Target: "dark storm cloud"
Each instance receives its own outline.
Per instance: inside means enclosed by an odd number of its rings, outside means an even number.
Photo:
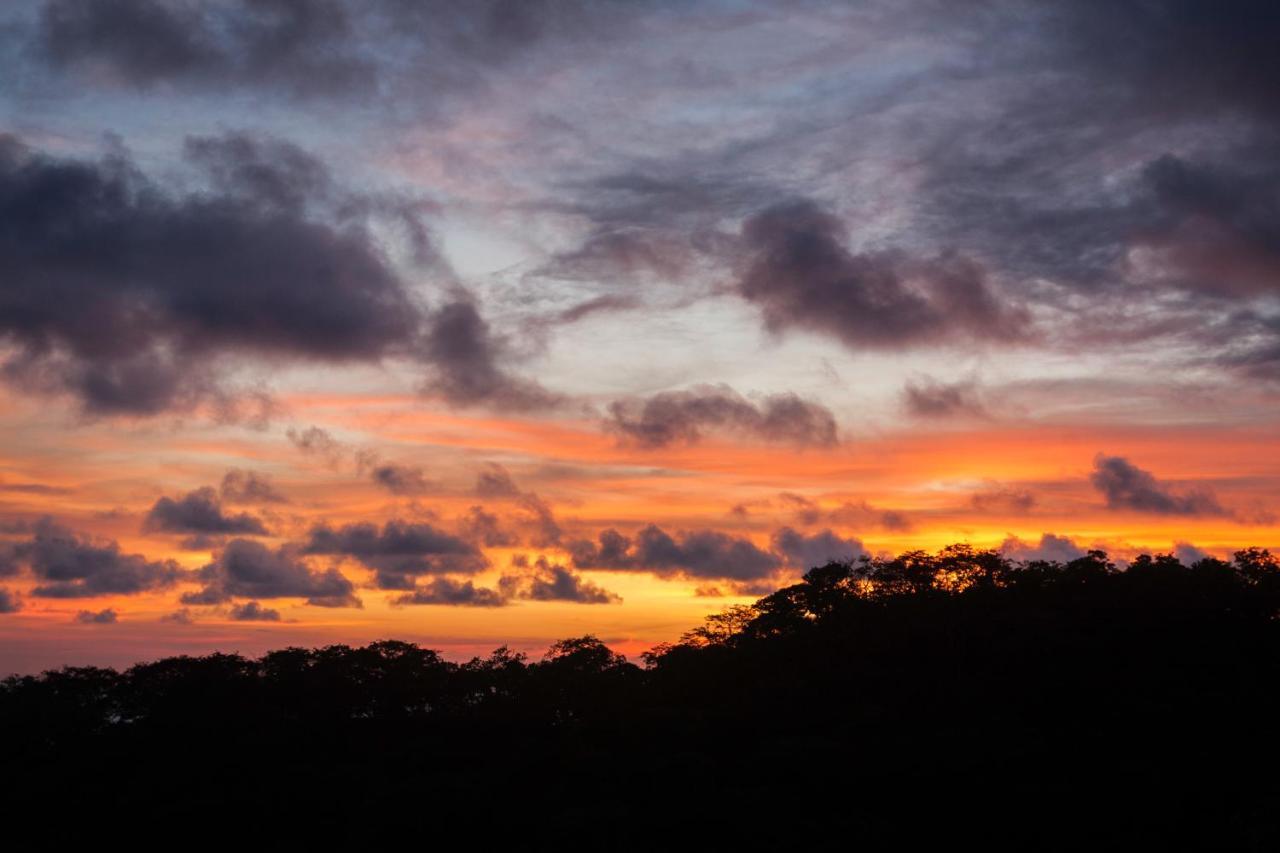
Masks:
[[[1160,482],[1149,472],[1139,468],[1122,457],[1099,454],[1094,461],[1094,470],[1090,477],[1091,482],[1105,497],[1109,508],[1131,510],[1166,515],[1209,516],[1225,516],[1230,514],[1210,491],[1199,489],[1178,493],[1169,486]]]
[[[528,572],[505,574],[499,579],[499,588],[506,597],[538,601],[559,601],[583,604],[601,604],[620,603],[622,598],[585,579],[560,565],[551,563],[540,556]]]
[[[272,550],[254,540],[234,539],[216,554],[214,560],[196,573],[198,578],[205,586],[201,591],[183,594],[180,601],[185,604],[220,604],[235,598],[304,598],[310,605],[326,607],[359,607],[362,603],[355,597],[353,584],[336,569],[315,572],[301,560],[296,548],[285,546]]]
[[[76,614],[75,621],[85,624],[113,624],[118,622],[118,613],[113,609],[108,608],[100,611],[95,611],[81,610]]]
[[[815,534],[805,534],[785,527],[775,532],[771,540],[773,551],[782,556],[789,567],[805,570],[834,561],[852,560],[866,553],[861,541],[855,538],[844,538],[827,529]]]
[[[906,382],[902,392],[903,407],[910,416],[925,419],[940,419],[956,417],[981,417],[987,414],[975,381],[944,383],[927,377],[922,379]]]
[[[851,348],[902,348],[912,345],[960,340],[999,343],[1025,338],[1030,318],[1023,309],[1006,305],[990,288],[985,271],[977,263],[955,254],[919,261],[896,253],[854,254],[845,245],[845,225],[840,219],[808,199],[776,204],[747,218],[742,227],[742,245],[748,259],[738,284],[739,294],[761,308],[766,326],[775,333],[796,327],[833,336]]]
[[[20,598],[17,593],[7,588],[0,587],[0,614],[15,613],[22,609],[22,603]]]
[[[461,573],[471,574],[487,568],[488,562],[475,543],[438,529],[427,523],[391,520],[380,529],[373,523],[357,523],[335,528],[322,525],[312,529],[301,553],[351,556],[374,571],[377,585],[384,589],[413,589],[415,576]]]
[[[610,405],[605,427],[626,441],[647,448],[659,448],[675,443],[695,443],[708,431],[720,430],[742,434],[759,440],[803,446],[832,446],[838,441],[836,422],[830,411],[819,404],[804,400],[791,392],[766,396],[758,403],[750,401],[726,386],[699,386],[689,390],[662,392],[646,399],[616,401]]]
[[[750,580],[767,577],[783,566],[783,560],[778,555],[761,549],[749,540],[710,530],[681,531],[672,536],[655,525],[648,525],[637,533],[634,540],[612,529],[603,531],[596,542],[577,540],[568,545],[574,566],[581,569],[631,570],[650,571],[663,575]]]
[[[212,536],[237,534],[242,535],[267,535],[268,531],[261,519],[248,513],[230,514],[224,512],[217,492],[211,487],[202,487],[186,494],[176,500],[168,497],[159,498],[145,517],[143,529],[149,532],[162,532],[200,534]]]
[[[229,612],[230,619],[237,621],[281,621],[281,614],[277,610],[263,607],[258,601],[250,601],[240,605],[233,605]]]
[[[435,579],[415,588],[412,592],[393,598],[392,603],[396,605],[437,605],[475,607],[502,607],[508,604],[507,597],[500,592],[492,589],[476,586],[471,580],[459,581],[444,577]]]
[[[174,561],[150,561],[138,554],[123,554],[115,541],[96,541],[80,535],[48,519],[37,522],[30,538],[0,545],[0,574],[14,574],[22,567],[27,567],[40,583],[31,591],[34,596],[58,598],[75,598],[105,595],[128,595],[171,586],[186,575]]]
[[[231,469],[226,472],[221,483],[220,492],[222,500],[228,503],[254,504],[287,503],[289,499],[277,490],[268,475],[241,469]]]

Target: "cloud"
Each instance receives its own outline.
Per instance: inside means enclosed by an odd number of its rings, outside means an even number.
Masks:
[[[226,472],[221,483],[220,492],[222,500],[231,503],[255,504],[288,503],[288,498],[276,489],[268,475],[241,469],[231,469]]]
[[[231,619],[237,621],[280,621],[281,615],[277,610],[263,607],[258,601],[250,601],[240,605],[233,605],[228,613]]]
[[[11,136],[0,135],[0,262],[8,273],[0,297],[0,339],[12,349],[0,372],[11,383],[30,392],[69,393],[92,415],[148,415],[210,403],[223,413],[236,410],[222,381],[232,362],[248,359],[326,364],[377,363],[388,357],[407,359],[427,373],[426,390],[454,404],[530,409],[555,405],[560,398],[505,371],[506,346],[458,289],[436,311],[426,311],[401,279],[370,225],[381,223],[409,232],[418,267],[442,268],[413,203],[338,191],[324,165],[292,144],[266,137],[233,134],[187,139],[186,162],[205,175],[206,190],[181,194],[155,184],[118,149],[97,162],[55,158],[33,151]],[[324,444],[314,432],[292,434],[296,443]]]
[[[959,417],[986,417],[987,411],[978,390],[977,383],[972,380],[946,384],[927,377],[920,380],[910,381],[903,386],[902,397],[904,409],[911,416],[924,419],[939,419]]]
[[[617,401],[610,405],[605,427],[627,442],[646,448],[660,448],[676,443],[696,443],[705,432],[715,430],[741,434],[757,440],[802,446],[833,446],[837,441],[837,429],[834,417],[827,408],[789,393],[769,395],[757,403],[748,400],[726,386],[703,385],[688,390],[662,392],[646,399]]]
[[[1037,498],[1027,490],[992,483],[985,490],[973,493],[970,497],[970,504],[973,509],[984,512],[994,512],[1001,511],[1021,514],[1028,512],[1036,506]]]
[[[1112,509],[1124,509],[1164,515],[1208,516],[1226,516],[1232,514],[1219,504],[1215,496],[1208,490],[1199,489],[1177,494],[1167,485],[1160,482],[1149,472],[1135,466],[1123,457],[1100,454],[1095,457],[1094,470],[1090,477],[1091,484],[1106,497],[1107,506]]]
[[[68,0],[46,0],[40,11],[40,22],[34,45],[42,58],[55,68],[78,72],[88,81],[103,75],[140,88],[177,83],[204,90],[238,85],[253,88],[280,88],[295,95],[350,94],[372,90],[376,82],[374,65],[358,53],[347,8],[334,0],[300,3],[273,0],[258,2],[242,0],[213,4],[178,4],[145,0],[119,0],[86,4]]]
[[[867,553],[861,541],[855,538],[842,538],[829,529],[810,535],[785,527],[775,532],[771,540],[773,551],[782,556],[788,566],[805,570],[834,561],[852,560]]]
[[[328,431],[316,426],[311,426],[305,429],[289,428],[286,432],[289,441],[305,455],[319,457],[325,460],[328,465],[336,468],[347,452],[345,445],[333,437]]]
[[[0,482],[0,492],[6,492],[20,494],[53,495],[64,495],[72,493],[73,489],[38,483],[12,483]]]
[[[412,592],[394,598],[392,603],[398,605],[438,605],[480,607],[501,607],[507,604],[507,598],[502,593],[488,588],[476,587],[471,580],[459,581],[448,578],[436,578],[424,584],[414,588]]]
[[[181,595],[183,604],[220,604],[235,598],[304,598],[310,605],[326,607],[359,607],[361,601],[355,596],[353,584],[335,569],[315,572],[301,560],[295,547],[283,546],[273,551],[253,540],[233,539],[216,554],[213,561],[198,571],[197,577],[205,586],[200,591]]]
[[[95,611],[81,610],[76,614],[75,621],[85,624],[115,624],[118,620],[118,613],[113,609],[108,608],[100,611]]]
[[[652,523],[641,529],[633,540],[613,529],[608,529],[599,534],[598,541],[578,540],[567,545],[575,567],[581,569],[629,570],[650,571],[662,576],[671,575],[704,578],[754,580],[767,577],[783,566],[783,559],[776,554],[761,549],[748,539],[736,537],[714,530],[679,531],[673,536]]]
[[[15,613],[22,609],[22,604],[21,599],[17,593],[8,588],[0,587],[0,614]]]
[[[173,560],[151,561],[138,554],[123,554],[115,541],[97,541],[81,536],[49,519],[43,519],[35,525],[33,536],[28,540],[9,543],[0,556],[0,564],[11,574],[19,566],[27,566],[40,583],[30,592],[35,596],[57,598],[76,598],[106,595],[128,595],[169,587],[186,576],[183,570]]]
[[[499,580],[499,588],[506,597],[540,601],[562,601],[583,604],[601,604],[620,603],[622,598],[575,574],[563,566],[549,563],[544,557],[539,557],[532,570],[528,572],[503,575]]]
[[[513,377],[498,365],[507,348],[505,342],[495,335],[472,301],[461,299],[445,305],[428,317],[419,350],[424,362],[433,368],[433,373],[423,382],[423,392],[457,406],[488,405],[499,409],[518,410],[550,409],[560,405],[564,399],[532,381]]]
[[[27,34],[26,50],[53,71],[68,75],[82,85],[107,88],[127,86],[145,90],[196,92],[247,92],[303,99],[358,99],[362,104],[393,93],[402,99],[417,99],[425,87],[436,100],[453,91],[470,92],[479,86],[489,67],[504,65],[540,44],[576,41],[594,46],[628,31],[622,21],[649,4],[596,3],[584,0],[566,2],[482,0],[461,4],[431,0],[307,0],[221,0],[215,3],[173,3],[162,0],[115,0],[87,4],[69,0],[43,0],[37,25]]]
[[[499,464],[490,462],[478,475],[475,490],[477,495],[488,498],[515,497],[524,494],[515,483],[508,470]]]
[[[520,544],[520,539],[515,533],[504,528],[496,515],[488,512],[479,506],[472,506],[459,523],[459,530],[464,538],[490,548],[509,547]]]
[[[815,501],[799,494],[784,492],[777,496],[782,503],[794,509],[794,518],[798,523],[809,526],[825,522],[856,527],[877,527],[894,531],[906,531],[912,529],[912,523],[907,515],[899,511],[876,508],[865,501],[857,502],[845,502],[830,510],[825,510]]]
[[[1191,566],[1200,561],[1213,557],[1208,552],[1188,542],[1178,542],[1174,544],[1173,553],[1176,558],[1182,563],[1187,566]]]
[[[435,490],[439,485],[427,478],[424,470],[418,466],[396,463],[381,463],[374,466],[370,472],[370,478],[374,483],[395,495],[419,495]]]
[[[380,529],[373,523],[355,523],[336,528],[320,525],[311,530],[307,541],[302,548],[302,553],[352,556],[374,572],[377,585],[384,589],[412,589],[417,576],[480,572],[488,566],[488,561],[474,543],[438,529],[429,524],[390,520]]]
[[[189,608],[184,607],[166,614],[160,617],[160,621],[186,625],[187,624],[193,624],[195,620],[193,614]]]
[[[1008,559],[1022,561],[1045,561],[1066,563],[1084,556],[1086,551],[1069,538],[1051,533],[1043,533],[1037,545],[1024,542],[1011,534],[1002,544],[999,549],[1002,555]]]
[[[220,174],[253,173],[254,179],[227,177],[209,191],[178,196],[153,184],[119,151],[96,163],[58,159],[31,151],[12,137],[0,137],[0,228],[9,238],[0,242],[0,263],[8,272],[0,295],[0,337],[17,350],[3,368],[8,379],[30,389],[70,392],[93,414],[150,414],[209,398],[217,390],[215,362],[231,353],[335,363],[373,360],[407,346],[416,334],[418,311],[381,251],[358,224],[311,212],[297,199],[312,198],[324,188],[324,168],[288,143],[235,135],[189,141],[203,160],[218,159]]]
[[[1024,338],[1029,321],[1026,311],[1003,304],[990,287],[985,270],[972,260],[951,253],[925,262],[896,253],[854,254],[844,246],[845,225],[835,216],[808,199],[774,205],[751,216],[743,223],[741,239],[749,260],[738,283],[738,293],[762,310],[766,327],[775,333],[796,327],[833,336],[852,349],[892,349],[957,340],[1003,343]]]
[[[261,519],[248,513],[232,515],[224,513],[218,494],[212,487],[202,487],[186,494],[176,500],[168,497],[159,498],[146,515],[143,526],[144,531],[153,532],[187,533],[208,536],[231,535],[267,535],[268,531]]]
[[[478,474],[475,490],[477,495],[490,499],[512,501],[527,514],[522,526],[529,528],[530,544],[536,547],[552,547],[560,544],[563,532],[549,503],[535,493],[521,490],[505,467],[495,463],[490,463]],[[483,524],[487,523],[482,516],[476,516],[473,508],[473,517]]]

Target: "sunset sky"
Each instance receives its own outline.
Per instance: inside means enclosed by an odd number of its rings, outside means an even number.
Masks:
[[[1069,559],[1100,547],[1120,562],[1142,551],[1226,557],[1242,546],[1280,547],[1280,6],[1127,0],[847,3],[324,0],[14,0],[0,8],[0,566],[0,675],[71,664],[126,664],[165,655],[405,638],[462,658],[505,644],[537,654],[555,639],[592,633],[629,655],[677,637],[708,613],[761,596],[826,560],[967,542],[1021,559]]]

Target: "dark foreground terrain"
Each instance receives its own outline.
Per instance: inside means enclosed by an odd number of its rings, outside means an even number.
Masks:
[[[1267,551],[1240,552],[1233,563],[1142,558],[1120,572],[1099,552],[1067,564],[1015,564],[959,545],[933,556],[922,553],[815,568],[801,583],[715,617],[674,645],[654,649],[636,666],[591,637],[565,640],[536,662],[503,650],[461,665],[404,642],[280,650],[254,661],[233,655],[167,659],[118,671],[78,668],[7,680],[0,689],[6,836],[33,833],[49,844],[228,843],[254,849],[281,838],[329,846],[501,849],[510,847],[860,849],[979,843],[982,849],[1280,850],[1280,567]]]

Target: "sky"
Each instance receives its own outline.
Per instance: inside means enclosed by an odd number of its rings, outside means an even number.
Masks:
[[[822,562],[965,542],[1019,559],[1071,559],[1099,547],[1121,562],[1145,551],[1196,559],[1280,544],[1280,13],[1275,3],[1118,0],[850,3],[323,0],[14,0],[0,10],[0,459],[0,674],[86,664],[121,666],[161,656],[404,638],[464,659],[504,644],[537,654],[556,639],[592,633],[629,655],[677,637],[707,614],[769,593]]]

